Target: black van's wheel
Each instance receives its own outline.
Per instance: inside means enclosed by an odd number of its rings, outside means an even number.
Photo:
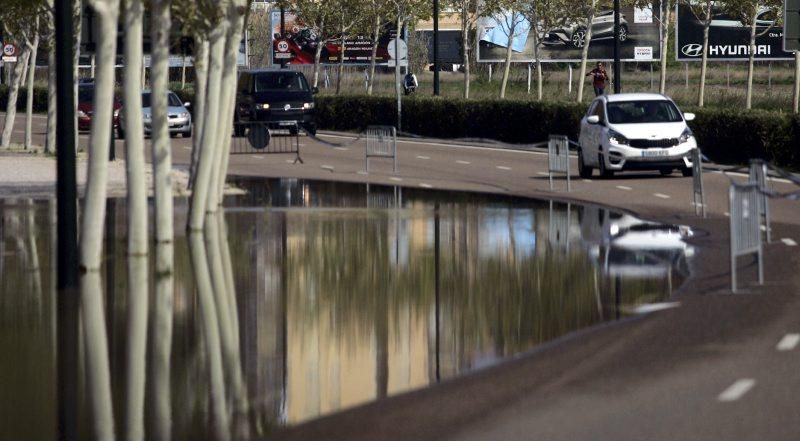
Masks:
[[[580,177],[586,179],[591,178],[593,169],[585,164],[584,156],[581,148],[578,151],[578,169]]]

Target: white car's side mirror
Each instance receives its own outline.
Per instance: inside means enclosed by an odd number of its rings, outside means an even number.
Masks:
[[[188,109],[189,108],[191,107],[191,103],[190,102],[187,102],[183,103],[184,107]]]
[[[695,114],[693,113],[684,113],[684,119],[687,121],[691,121],[695,119]]]
[[[592,124],[598,124],[600,121],[600,117],[597,115],[592,115],[587,117],[587,123]]]

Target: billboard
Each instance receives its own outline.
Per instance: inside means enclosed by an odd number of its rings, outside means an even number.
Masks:
[[[739,19],[726,14],[718,7],[715,7],[709,29],[708,59],[718,61],[739,61],[748,59],[750,52],[750,28],[744,25]],[[760,60],[786,60],[793,59],[793,53],[783,52],[783,22],[775,11],[762,7],[756,18],[756,33],[765,33],[756,38],[756,48],[755,59]],[[676,58],[680,61],[701,61],[703,52],[703,25],[686,4],[682,2],[677,5],[676,18]]]
[[[515,28],[511,39],[512,62],[535,62],[534,49],[534,35],[532,24],[524,17],[505,12],[478,20],[478,31],[481,36],[478,51],[478,62],[504,62],[509,42],[510,28]],[[660,27],[657,10],[650,6],[645,8],[623,7],[620,11],[620,39],[621,59],[625,61],[652,61],[660,58]],[[544,35],[539,48],[540,60],[544,62],[575,62],[580,61],[587,31],[587,24],[579,20],[569,20],[544,30],[542,22],[537,25],[540,35]],[[588,59],[592,61],[613,59],[613,33],[614,15],[612,10],[599,10],[591,23],[592,38],[588,50]]]
[[[289,64],[313,64],[317,47],[321,44],[318,36],[315,31],[305,26],[295,13],[286,12],[284,16],[285,34],[281,39],[281,13],[273,10],[271,18],[273,48],[272,55],[274,64],[285,60]],[[372,43],[369,37],[354,37],[345,39],[344,63],[351,65],[361,65],[370,64],[372,52]],[[387,65],[391,57],[389,53],[394,51],[393,42],[396,35],[395,29],[386,27],[379,39],[376,60],[377,64]],[[341,42],[332,41],[324,44],[321,53],[320,64],[336,64],[340,63],[341,47]],[[400,40],[401,53],[406,46],[405,41]]]

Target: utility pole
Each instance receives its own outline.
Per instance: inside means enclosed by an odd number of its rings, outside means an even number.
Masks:
[[[614,78],[614,93],[616,94],[621,93],[621,73],[620,50],[619,31],[620,33],[620,23],[619,19],[620,15],[620,0],[614,0],[614,41],[613,50],[614,66],[613,70]]]
[[[73,29],[72,0],[55,0],[55,34],[57,111],[56,128],[57,152],[57,351],[57,380],[58,436],[60,440],[77,440],[78,328],[79,284],[78,269],[76,162],[75,141],[73,53]]]
[[[439,70],[440,70],[439,59],[439,0],[433,0],[433,59],[434,76],[433,93],[436,97],[440,95],[440,83]]]

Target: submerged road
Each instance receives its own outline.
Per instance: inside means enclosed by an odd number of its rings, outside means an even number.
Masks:
[[[327,416],[271,435],[275,439],[475,439],[577,440],[772,439],[800,439],[800,246],[800,201],[772,200],[773,242],[765,247],[766,284],[762,287],[749,284],[742,294],[731,295],[729,284],[727,197],[729,177],[714,171],[704,173],[709,215],[706,219],[695,217],[690,179],[677,174],[664,178],[655,173],[629,173],[610,179],[573,180],[572,192],[549,192],[545,152],[510,151],[431,140],[402,140],[398,142],[399,170],[393,174],[390,159],[371,160],[369,175],[364,170],[364,141],[349,144],[353,136],[328,132],[319,136],[325,141],[347,145],[335,147],[301,136],[302,164],[291,164],[293,155],[232,154],[230,175],[334,180],[439,189],[475,191],[596,203],[626,209],[646,218],[689,225],[701,233],[691,240],[700,250],[691,263],[693,275],[672,297],[680,306],[570,335],[500,365],[433,386]],[[173,145],[175,167],[187,167],[191,143],[189,139],[175,139]],[[753,259],[741,258],[740,279],[749,282],[756,279]],[[798,190],[785,182],[770,182],[776,191]],[[117,157],[124,158],[123,142],[117,142]],[[558,180],[555,187],[562,190],[565,182]],[[35,125],[41,129],[43,117]]]

